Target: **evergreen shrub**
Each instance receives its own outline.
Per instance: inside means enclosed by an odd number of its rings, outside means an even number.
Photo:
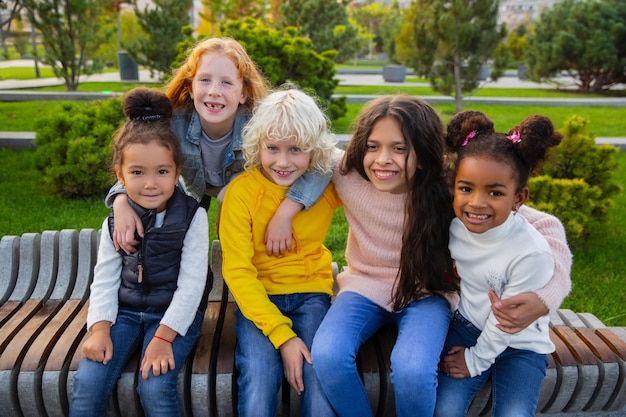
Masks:
[[[592,232],[596,226],[606,222],[609,210],[613,203],[613,196],[621,191],[621,186],[612,178],[617,166],[615,155],[619,149],[611,145],[597,145],[593,136],[587,132],[588,119],[575,115],[566,120],[564,126],[560,131],[564,135],[560,145],[551,149],[546,162],[539,172],[540,176],[529,179],[529,187],[531,191],[529,205],[557,216],[564,224],[568,238],[572,242],[584,241]]]
[[[44,183],[52,193],[69,198],[80,198],[103,197],[114,182],[114,177],[110,169],[112,152],[110,144],[115,131],[124,121],[120,98],[90,102],[86,104],[66,104],[58,114],[40,116],[35,122],[36,139],[35,166],[41,171]]]

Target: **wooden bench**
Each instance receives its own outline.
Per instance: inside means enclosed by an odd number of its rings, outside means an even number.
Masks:
[[[99,232],[93,229],[50,231],[39,234],[27,233],[21,236],[4,236],[0,242],[0,416],[67,416],[73,377],[81,358],[80,347],[86,334],[85,325],[89,292],[96,257]],[[537,415],[618,417],[626,415],[626,330],[622,328],[608,328],[591,314],[560,310],[551,319],[551,336],[556,346],[541,391]],[[212,265],[214,280],[199,342],[179,375],[179,395],[184,416],[235,416],[236,373],[234,369],[235,327],[235,305],[224,283],[221,271],[221,247],[216,240],[212,247]],[[395,337],[395,328],[385,327],[363,346],[357,362],[376,416],[394,416],[393,389],[389,373],[389,356]],[[136,357],[126,368],[110,401],[108,416],[143,416],[135,388],[138,362]],[[299,415],[299,404],[296,395],[291,395],[289,385],[283,384],[279,412],[283,416]],[[473,403],[469,416],[490,416],[490,391],[486,386]]]

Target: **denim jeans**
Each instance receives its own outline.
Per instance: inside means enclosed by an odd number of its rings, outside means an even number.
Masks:
[[[451,314],[447,300],[438,296],[431,296],[411,303],[401,311],[390,312],[355,292],[343,292],[338,295],[320,326],[313,342],[312,357],[315,370],[330,402],[339,416],[367,417],[373,414],[364,385],[359,376],[356,364],[356,356],[361,345],[386,323],[393,322],[398,325],[398,336],[391,355],[391,377],[394,387],[397,417],[431,416],[434,408],[437,385],[437,367],[449,325]]]
[[[111,326],[110,333],[113,345],[113,357],[106,365],[84,358],[75,374],[70,405],[70,417],[105,416],[108,400],[125,366],[134,353],[140,348],[142,358],[159,325],[165,311],[149,308],[144,311],[134,311],[120,308],[115,324]],[[172,344],[175,363],[175,369],[156,377],[150,372],[147,381],[139,376],[137,389],[146,417],[159,416],[168,417],[180,415],[180,411],[177,390],[177,382],[179,371],[199,336],[204,315],[198,311],[185,336],[177,335]]]
[[[235,356],[236,366],[240,373],[237,381],[238,387],[238,413],[240,417],[249,417],[276,416],[278,401],[278,392],[283,380],[283,367],[280,352],[260,330],[237,309],[236,316],[236,331],[238,339]],[[269,295],[270,299],[284,315],[292,320],[292,329],[310,350],[314,335],[330,306],[330,296],[322,293],[297,293],[282,295]],[[301,395],[302,417],[322,417],[334,415],[325,397],[312,367],[305,360],[303,370],[304,391]]]
[[[435,417],[461,416],[465,415],[475,395],[482,387],[491,375],[492,385],[492,417],[534,417],[542,382],[545,376],[548,363],[547,355],[525,350],[515,349],[509,347],[497,357],[495,362],[490,369],[475,377],[471,378],[456,379],[440,373]],[[469,347],[473,346],[482,332],[458,312],[454,316],[443,352],[447,352],[452,346],[460,346]]]

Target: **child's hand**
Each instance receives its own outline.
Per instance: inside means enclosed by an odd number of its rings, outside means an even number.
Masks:
[[[296,214],[302,210],[303,205],[290,199],[286,198],[279,206],[274,215],[268,224],[265,235],[265,242],[267,250],[267,254],[271,256],[278,256],[292,250],[292,221]]]
[[[274,216],[268,225],[266,232],[265,241],[268,256],[279,256],[287,252],[292,250],[292,246],[291,223],[286,223]]]
[[[143,236],[143,226],[139,217],[128,202],[126,194],[118,194],[115,199],[113,204],[114,216],[114,232],[112,238],[116,250],[122,249],[128,254],[133,254],[136,250],[135,246],[139,243],[135,238],[135,230],[141,236]]]
[[[504,299],[500,300],[493,290],[489,290],[489,297],[494,315],[498,322],[497,327],[502,331],[511,334],[517,333],[531,325],[535,321],[542,316],[548,314],[548,309],[535,293],[529,292],[520,294]]]
[[[442,363],[440,365],[440,371],[444,373],[450,377],[459,379],[469,377],[471,376],[466,364],[464,355],[465,347],[459,346],[454,346],[448,351],[447,355],[443,357]]]
[[[169,370],[173,370],[175,367],[174,357],[171,343],[157,338],[153,338],[147,347],[141,363],[140,371],[144,380],[148,378],[149,372],[151,368],[154,376],[158,376],[162,374],[166,374]]]
[[[311,355],[308,349],[302,340],[298,337],[294,337],[283,344],[279,348],[282,360],[284,370],[284,374],[291,387],[300,395],[304,390],[303,375],[303,358],[308,363],[312,365]]]
[[[96,362],[100,362],[106,365],[111,360],[113,353],[113,348],[112,341],[110,337],[110,322],[99,322],[92,326],[92,333],[84,342],[82,346],[81,352],[84,357]]]

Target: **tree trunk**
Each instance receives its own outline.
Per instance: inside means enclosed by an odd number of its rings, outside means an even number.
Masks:
[[[454,62],[454,86],[455,108],[455,113],[462,111],[462,100],[461,67],[460,59],[455,55]]]

